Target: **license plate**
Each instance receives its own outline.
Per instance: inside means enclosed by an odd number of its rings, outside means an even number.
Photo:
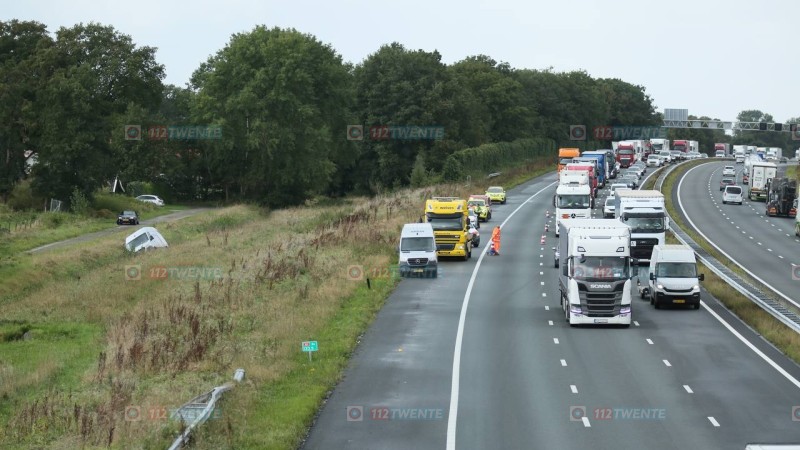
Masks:
[[[608,323],[608,319],[594,319],[594,323]]]
[[[421,273],[424,272],[424,269],[413,269],[413,272],[417,273]]]
[[[684,299],[675,299],[674,298],[673,303],[682,304],[686,303]]]

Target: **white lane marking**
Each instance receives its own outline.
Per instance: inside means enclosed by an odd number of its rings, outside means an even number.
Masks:
[[[577,386],[575,385],[570,385],[571,392],[574,394],[577,394],[578,392]]]
[[[689,385],[683,385],[684,389],[688,392],[686,393],[692,394],[693,392]]]
[[[456,446],[456,430],[458,411],[460,384],[461,353],[462,351],[464,331],[466,319],[466,315],[471,295],[479,269],[483,260],[487,253],[481,252],[468,284],[462,304],[455,343],[452,374],[450,402],[448,420],[446,446],[447,450],[455,450]],[[534,198],[554,185],[558,182],[552,182],[536,192],[514,210],[509,215],[500,225],[501,229],[516,213]]]
[[[716,419],[712,416],[709,416],[708,418],[710,422],[711,422],[714,427],[719,427],[720,425]]]
[[[555,323],[551,320],[549,320],[548,323],[548,325],[553,326],[554,324]]]
[[[540,282],[542,286],[546,284],[545,283],[543,280],[542,282]]]
[[[544,275],[544,272],[540,272],[540,275]]]
[[[633,321],[634,325],[637,327],[638,327],[641,325],[637,322],[639,321]]]
[[[560,360],[561,366],[566,367],[567,365],[567,363],[565,359],[562,359]]]
[[[542,292],[542,297],[546,297],[546,293]]]
[[[588,417],[584,416],[581,418],[583,423],[584,427],[591,427],[591,425],[589,421]]]
[[[781,259],[784,259],[784,257],[780,255],[777,256]]]
[[[544,263],[540,262],[540,266],[543,266],[543,264]]]
[[[554,344],[557,344],[555,345],[559,344],[559,339],[557,338],[553,338]]]
[[[767,251],[772,252],[772,249],[769,249],[768,247]]]
[[[646,341],[648,344],[653,345],[653,341],[652,340],[648,338],[647,340],[646,338]]]
[[[665,359],[664,361],[663,359],[663,363],[668,367],[671,367],[671,365],[669,361]]]
[[[549,311],[549,306],[545,306],[545,310],[548,311]]]
[[[701,301],[701,305],[736,337],[771,366],[777,370],[783,376],[797,387],[800,388],[800,382],[771,359],[737,331],[714,311]]]

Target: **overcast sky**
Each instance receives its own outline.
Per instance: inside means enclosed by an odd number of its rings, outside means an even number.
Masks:
[[[208,1],[139,0],[132,2],[74,0],[37,0],[5,2],[0,10],[0,19],[36,20],[45,24],[51,32],[82,22],[99,22],[131,36],[137,45],[157,47],[157,60],[166,67],[166,82],[184,87],[199,64],[225,46],[233,33],[245,32],[260,24],[290,28],[314,35],[337,50],[347,62],[359,63],[382,45],[396,41],[411,49],[438,50],[447,64],[471,55],[484,54],[517,68],[543,69],[550,67],[557,71],[585,70],[594,77],[613,77],[644,86],[660,112],[665,108],[686,108],[690,113],[731,121],[743,109],[759,109],[773,115],[778,122],[800,115],[800,60],[796,27],[800,20],[800,0],[741,1],[679,0],[656,2],[637,0],[552,0],[548,1],[468,0],[383,2],[371,0],[308,1],[240,0]]]

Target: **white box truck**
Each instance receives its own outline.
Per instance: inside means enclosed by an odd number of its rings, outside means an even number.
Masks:
[[[631,320],[631,279],[637,262],[630,257],[630,227],[614,219],[572,219],[560,223],[560,236],[558,246],[555,250],[558,255],[560,301],[566,320],[571,326],[581,324],[614,324],[630,326]]]
[[[422,276],[436,278],[438,275],[438,259],[434,231],[431,223],[410,223],[404,225],[401,232],[400,243],[398,247],[399,255],[398,269],[401,277],[412,276]]]
[[[591,218],[592,204],[590,179],[587,172],[582,171],[564,170],[560,178],[556,193],[553,199],[553,206],[555,207],[556,229],[556,237],[559,237],[559,224],[564,220],[579,218]]]
[[[691,305],[697,310],[700,306],[700,291],[699,282],[704,280],[704,274],[698,274],[697,265],[694,252],[691,248],[685,245],[659,245],[654,247],[648,273],[649,282],[648,286],[642,293],[642,297],[649,297],[651,305],[658,309],[664,304]]]
[[[777,164],[770,162],[755,161],[750,164],[749,173],[749,181],[748,198],[751,200],[766,200],[767,193],[766,188],[767,180],[776,177],[777,173]]]
[[[615,218],[631,228],[631,257],[643,260],[649,260],[654,246],[665,244],[665,233],[668,228],[668,221],[664,197],[661,192],[654,190],[621,190],[615,192],[614,208],[615,212]]]

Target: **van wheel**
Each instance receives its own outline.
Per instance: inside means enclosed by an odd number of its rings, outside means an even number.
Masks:
[[[661,304],[659,300],[659,299],[656,298],[654,301],[655,310],[656,309],[661,309]]]

